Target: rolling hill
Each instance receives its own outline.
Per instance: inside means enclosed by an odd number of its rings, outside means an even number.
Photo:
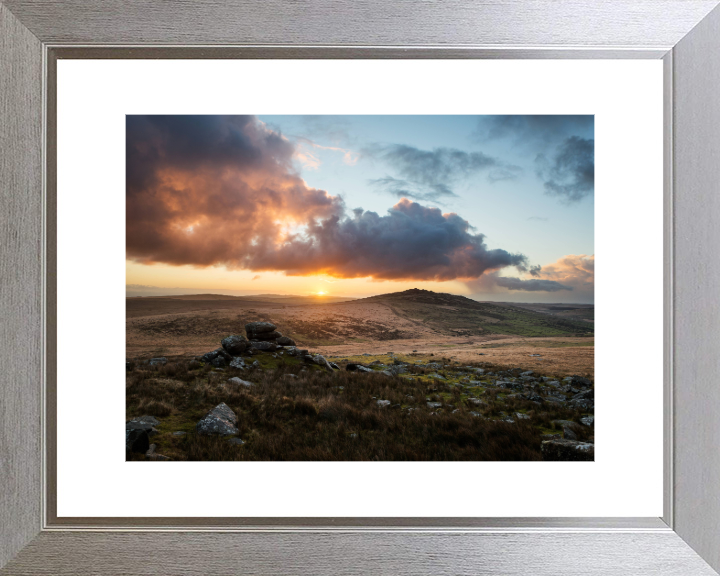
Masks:
[[[387,305],[399,317],[446,335],[465,336],[500,334],[524,336],[593,336],[593,326],[590,322],[571,319],[548,313],[540,312],[509,303],[478,302],[463,296],[417,289],[411,289],[406,291],[375,296],[355,301],[354,305],[363,302]]]

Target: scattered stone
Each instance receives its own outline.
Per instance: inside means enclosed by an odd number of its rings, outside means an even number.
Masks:
[[[146,456],[150,456],[154,454],[156,449],[157,445],[153,443],[152,445],[151,443],[146,453]]]
[[[237,424],[237,416],[225,403],[221,403],[206,414],[204,418],[198,422],[196,426],[198,434],[203,435],[234,435],[239,432],[235,425]]]
[[[340,368],[337,364],[333,362],[329,362],[330,367],[334,370],[340,370]]]
[[[229,365],[230,367],[243,370],[246,368],[246,365],[243,358],[238,356],[238,357],[233,358]]]
[[[293,374],[285,374],[283,377],[283,378],[288,379],[297,379],[298,377],[297,375]]]
[[[578,393],[571,398],[568,404],[574,407],[587,411],[594,411],[594,389],[590,389],[585,391]]]
[[[553,440],[546,440],[541,443],[541,449],[544,461],[594,461],[594,445],[590,443],[576,441],[565,439],[555,439]]]
[[[150,445],[148,434],[146,430],[142,429],[126,429],[126,451],[143,454],[146,453]]]
[[[475,411],[470,411],[469,413],[475,417],[482,417],[481,414]]]
[[[252,363],[252,367],[255,368],[260,368],[261,366],[258,360],[256,360]]]
[[[533,357],[541,357],[541,355],[539,354],[531,354],[528,356]]]
[[[429,377],[441,380],[446,380],[446,378],[445,377],[441,375],[436,373],[433,373],[429,375]]]
[[[151,366],[155,366],[166,365],[168,360],[164,357],[156,357],[158,358],[154,358],[150,359],[149,364]]]
[[[532,371],[525,371],[527,372],[523,372],[519,375],[522,377],[525,376],[531,376],[535,373]]]
[[[312,357],[312,360],[315,364],[320,366],[330,372],[334,371],[330,364],[325,358],[325,357],[319,354],[315,355],[317,356]]]
[[[145,423],[154,426],[160,425],[161,421],[153,416],[147,415],[143,415],[133,419],[128,423]]]
[[[516,412],[515,415],[516,418],[521,419],[530,419],[530,417],[529,415],[518,412]]]
[[[286,336],[282,336],[278,338],[277,337],[276,343],[282,346],[295,346],[296,344],[294,340]]]
[[[159,432],[153,427],[161,422],[152,416],[142,416],[140,417],[126,422],[126,431],[131,430],[140,430],[145,432],[149,437]]]
[[[580,419],[580,421],[583,425],[588,426],[593,426],[594,422],[594,416],[588,416]]]
[[[242,380],[241,378],[237,377],[233,377],[229,379],[228,378],[227,383],[233,386],[252,387],[254,384],[248,381]]]
[[[186,434],[186,432],[182,431],[177,431],[172,434],[174,436],[182,436]]]
[[[387,370],[382,370],[384,371],[380,371],[379,373],[386,376],[393,377],[394,375],[391,371]]]
[[[440,402],[427,402],[427,406],[430,408],[438,408],[442,406],[442,403]]]
[[[230,443],[238,445],[242,445],[245,444],[245,441],[237,437],[233,437],[228,440]]]
[[[391,402],[388,400],[377,400],[377,405],[380,407],[385,407],[389,406]]]
[[[223,348],[219,348],[207,353],[200,357],[200,361],[206,363],[210,363],[218,357],[222,357],[225,361],[229,361],[233,358]]]
[[[572,386],[583,388],[588,388],[592,386],[592,382],[588,379],[575,375],[573,375],[570,382]]]
[[[232,356],[238,356],[246,351],[250,344],[244,336],[240,335],[232,335],[225,338],[221,341],[222,348]]]
[[[346,366],[346,370],[349,371],[366,372],[364,373],[373,372],[373,370],[362,365],[363,364],[352,363],[348,363]]]
[[[226,359],[223,356],[219,355],[209,362],[214,367],[219,368],[223,368],[227,363]]]
[[[485,403],[481,400],[477,398],[468,398],[468,401],[475,405],[481,405]]]

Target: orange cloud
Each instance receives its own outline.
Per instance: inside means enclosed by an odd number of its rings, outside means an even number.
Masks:
[[[298,150],[291,142],[253,117],[228,116],[127,116],[127,258],[144,264],[161,263],[202,267],[215,265],[255,271],[281,271],[288,275],[325,275],[338,278],[368,277],[390,280],[446,280],[474,278],[512,265],[527,270],[527,257],[500,249],[488,249],[482,234],[475,234],[468,222],[455,213],[442,214],[439,209],[426,207],[403,198],[383,215],[358,209],[346,214],[342,198],[308,186],[292,167]]]

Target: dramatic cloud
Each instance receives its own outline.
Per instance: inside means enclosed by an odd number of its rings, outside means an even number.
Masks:
[[[289,275],[324,274],[339,278],[368,277],[396,280],[404,279],[433,280],[469,279],[510,266],[527,271],[528,262],[524,255],[486,247],[483,235],[478,233],[460,216],[420,205],[404,197],[384,215],[356,208],[348,216],[341,198],[308,186],[292,169],[298,149],[283,136],[252,117],[186,116],[127,116],[127,257],[138,262],[198,266],[222,265],[232,269],[260,271],[282,271]],[[467,160],[448,152],[458,170],[469,170],[479,159]]]
[[[568,255],[558,259],[555,263],[543,266],[540,275],[541,278],[558,282],[572,287],[578,291],[588,292],[592,293],[594,290],[594,255],[582,255]]]
[[[477,279],[465,282],[472,292],[479,295],[500,293],[504,290],[553,293],[560,291],[570,291],[577,295],[577,300],[592,301],[594,294],[594,256],[582,255],[567,255],[548,265],[543,266],[517,267],[521,272],[526,272],[533,278],[501,277],[497,271],[488,273]]]
[[[568,138],[559,146],[555,155],[549,161],[543,154],[537,157],[538,175],[545,178],[544,187],[547,194],[560,197],[563,202],[568,203],[577,202],[594,192],[594,140],[573,136]]]
[[[514,146],[532,153],[536,156],[536,174],[543,182],[545,193],[557,197],[565,204],[571,204],[579,201],[594,192],[594,117],[589,115],[520,115],[516,116],[480,116],[474,136],[479,143],[505,139]]]
[[[519,167],[508,164],[479,152],[466,152],[461,150],[448,148],[437,148],[431,151],[423,150],[410,146],[409,145],[378,145],[367,147],[363,150],[363,156],[381,160],[390,165],[401,178],[388,176],[369,182],[383,191],[398,197],[407,197],[421,200],[436,201],[446,197],[457,197],[452,188],[458,181],[483,171],[487,172],[487,178],[491,181],[510,179],[517,177],[521,171]]]
[[[594,116],[588,115],[496,115],[478,117],[474,138],[480,142],[502,139],[509,139],[514,145],[531,148],[537,150],[550,144],[552,145],[572,135],[585,135],[592,134],[594,129]]]

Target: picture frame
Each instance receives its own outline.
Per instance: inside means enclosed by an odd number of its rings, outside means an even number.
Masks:
[[[0,574],[192,574],[196,573],[275,574],[411,573],[709,575],[720,572],[720,456],[716,443],[720,435],[720,388],[715,385],[720,338],[717,333],[720,274],[713,264],[720,235],[712,214],[718,207],[720,131],[720,13],[719,0],[620,0],[601,4],[587,0],[492,1],[331,3],[317,0],[304,4],[232,0],[190,3],[131,0],[79,0],[65,1],[1,0],[0,5],[0,175],[3,211],[0,221],[0,285],[2,378],[0,412]],[[64,58],[662,58],[665,72],[665,429],[664,512],[661,518],[217,518],[167,519],[59,518],[56,513],[54,437],[56,420],[53,349],[55,345],[55,64]]]

